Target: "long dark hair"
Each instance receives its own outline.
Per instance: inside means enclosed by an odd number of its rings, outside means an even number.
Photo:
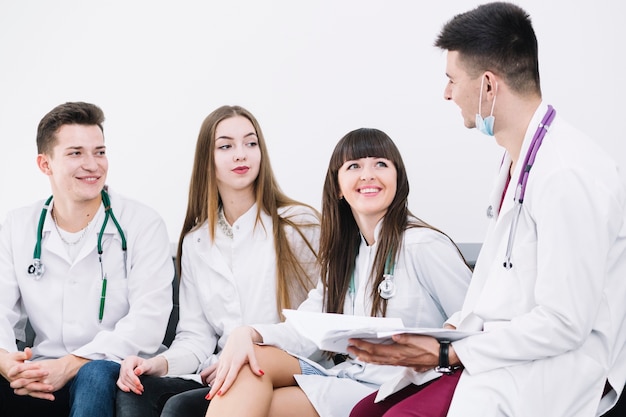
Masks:
[[[343,313],[343,308],[353,272],[360,242],[360,232],[349,205],[340,195],[338,176],[339,169],[347,161],[368,157],[385,158],[393,163],[397,172],[397,191],[383,219],[378,239],[372,274],[368,279],[372,281],[371,291],[372,308],[370,314],[374,316],[386,316],[387,301],[378,296],[377,287],[383,279],[386,260],[389,255],[396,259],[406,229],[416,227],[424,227],[439,231],[411,213],[408,208],[409,184],[406,169],[398,148],[387,134],[377,129],[361,128],[348,133],[338,142],[331,156],[325,180],[322,201],[322,224],[320,246],[321,275],[324,285],[324,310],[329,313]]]

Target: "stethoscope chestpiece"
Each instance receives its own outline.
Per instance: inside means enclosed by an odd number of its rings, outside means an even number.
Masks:
[[[33,275],[34,279],[36,280],[40,279],[43,275],[45,271],[45,268],[43,264],[40,259],[34,259],[32,264],[28,266],[28,273],[32,275]]]
[[[384,276],[384,280],[379,284],[378,289],[379,294],[381,298],[386,299],[390,299],[395,295],[396,291],[396,287],[393,281],[393,275],[385,274]]]

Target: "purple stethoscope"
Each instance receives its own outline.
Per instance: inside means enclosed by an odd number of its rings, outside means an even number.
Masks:
[[[513,265],[511,262],[512,251],[519,218],[521,211],[529,175],[531,169],[534,163],[536,155],[549,128],[556,115],[556,110],[549,104],[548,109],[542,120],[538,126],[525,157],[524,164],[518,180],[514,198],[515,204],[515,213],[511,224],[503,268],[507,269],[511,269]]]

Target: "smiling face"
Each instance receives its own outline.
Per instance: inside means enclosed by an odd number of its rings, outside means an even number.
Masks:
[[[472,77],[467,71],[457,51],[448,51],[447,55],[446,74],[449,80],[444,91],[444,99],[452,101],[460,108],[465,127],[470,128],[476,128],[476,123],[475,118],[478,111],[481,83],[481,77]],[[490,103],[483,103],[483,111],[487,110],[487,115],[490,108]]]
[[[350,206],[357,223],[377,223],[386,213],[395,196],[397,187],[397,172],[394,163],[386,158],[370,157],[353,160],[348,160],[341,166],[338,172],[338,182],[341,195]]]
[[[254,193],[254,184],[260,171],[261,153],[258,144],[258,138],[253,125],[245,116],[235,116],[223,120],[216,126],[215,135],[215,173],[218,189],[221,194],[234,191],[247,191]]]
[[[55,135],[56,140],[50,154],[39,154],[36,160],[41,171],[49,176],[55,201],[64,200],[76,203],[87,203],[100,198],[100,193],[105,184],[108,168],[108,163],[102,130],[96,125],[67,124],[60,126]]]

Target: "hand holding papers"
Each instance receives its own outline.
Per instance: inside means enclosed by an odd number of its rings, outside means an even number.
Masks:
[[[340,353],[346,353],[349,338],[360,338],[375,343],[392,343],[391,335],[404,333],[419,334],[452,341],[460,339],[477,332],[468,332],[439,328],[406,328],[400,318],[392,318],[370,317],[328,313],[318,313],[285,309],[283,313],[287,322],[292,326],[303,336],[314,342],[320,349]]]

